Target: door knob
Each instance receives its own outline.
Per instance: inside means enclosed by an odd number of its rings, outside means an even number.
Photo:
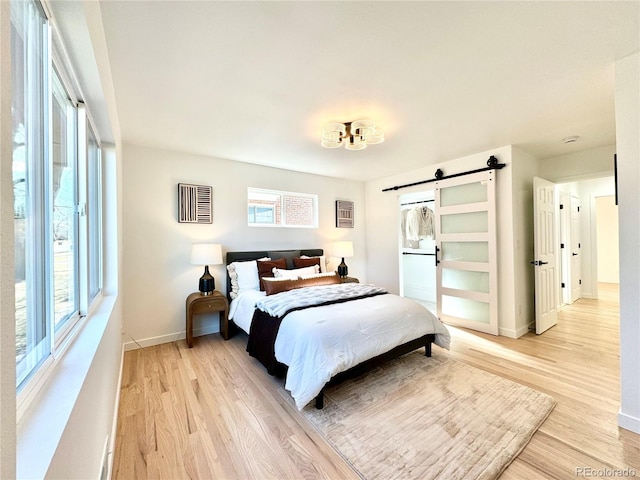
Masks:
[[[577,253],[573,253],[572,251],[572,256],[577,256],[578,254]]]
[[[539,266],[548,264],[550,262],[538,261],[531,261],[530,263],[536,266]]]

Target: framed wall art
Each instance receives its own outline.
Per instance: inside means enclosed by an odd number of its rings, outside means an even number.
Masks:
[[[178,183],[178,223],[188,223],[211,224],[213,220],[212,217],[213,204],[212,193],[212,186]]]
[[[352,201],[338,200],[336,202],[336,227],[341,228],[354,228],[354,204]]]

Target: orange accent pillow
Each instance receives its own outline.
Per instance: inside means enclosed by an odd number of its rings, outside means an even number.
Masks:
[[[264,283],[266,295],[271,295],[295,289],[312,286],[323,285],[337,284],[341,283],[340,277],[336,274],[332,275],[305,278],[277,280],[265,279]]]
[[[296,268],[300,268],[317,265],[321,268],[320,262],[320,258],[318,257],[305,258],[297,257],[298,258],[293,258],[293,263]]]
[[[273,268],[286,269],[286,261],[285,257],[280,259],[267,261],[259,261],[257,262],[259,282],[260,282],[260,290],[263,291],[265,290],[265,286],[262,278],[274,277]]]

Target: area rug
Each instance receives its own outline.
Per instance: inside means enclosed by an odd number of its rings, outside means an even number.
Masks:
[[[303,414],[352,467],[366,480],[383,479],[447,479],[496,479],[523,449],[556,404],[551,396],[451,359],[444,353],[434,352],[431,359],[416,351],[383,365],[363,376],[326,390],[324,410],[316,410],[312,403],[303,410]]]

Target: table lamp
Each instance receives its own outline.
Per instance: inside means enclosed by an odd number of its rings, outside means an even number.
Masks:
[[[348,275],[348,268],[344,261],[345,258],[353,257],[353,245],[352,241],[339,241],[333,243],[333,255],[337,257],[341,257],[342,259],[341,263],[338,266],[337,271],[338,275],[342,278],[346,278]]]
[[[199,290],[202,295],[211,295],[215,288],[215,279],[209,272],[209,265],[218,265],[223,263],[221,247],[219,244],[193,244],[191,250],[191,259],[190,263],[194,265],[203,265],[205,268],[204,273],[199,280]]]

